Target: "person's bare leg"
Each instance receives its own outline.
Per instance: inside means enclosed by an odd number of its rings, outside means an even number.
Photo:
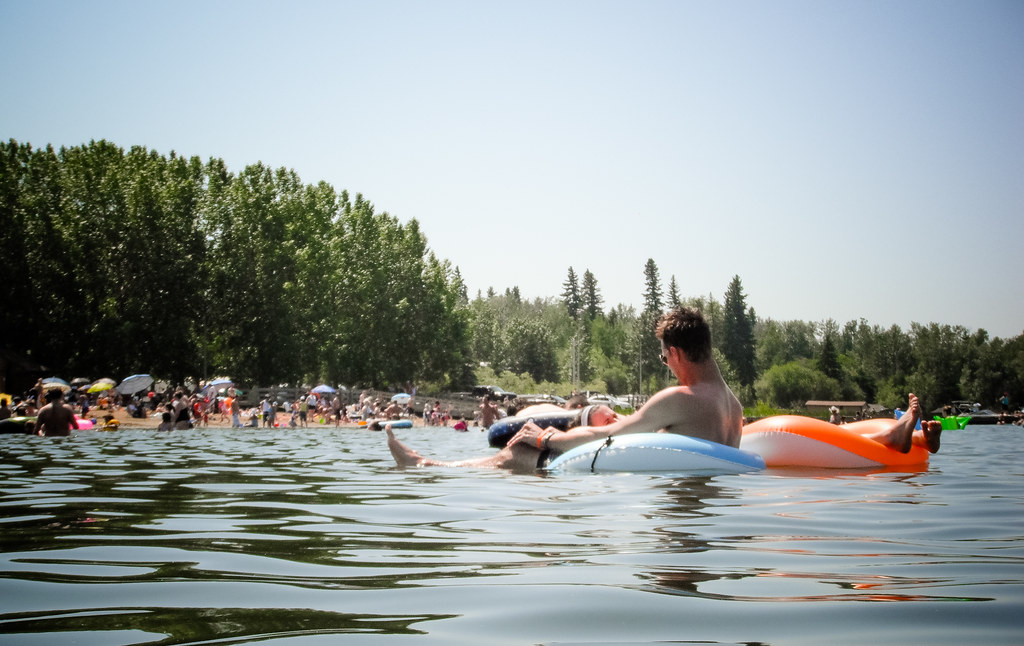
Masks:
[[[911,392],[908,397],[909,401],[908,409],[904,415],[897,420],[893,427],[887,430],[866,436],[902,453],[906,453],[910,451],[916,426],[921,414],[918,398]]]
[[[924,447],[931,453],[935,453],[939,451],[941,442],[942,424],[940,421],[921,421],[922,429],[913,433],[913,445]]]
[[[444,461],[427,458],[402,443],[395,437],[390,425],[385,425],[388,446],[398,466],[433,466],[456,467],[505,468],[513,468],[515,464],[511,449],[507,448],[492,456],[460,461]]]

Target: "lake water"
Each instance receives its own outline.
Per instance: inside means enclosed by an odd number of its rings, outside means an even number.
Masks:
[[[924,471],[881,472],[769,471],[757,474],[702,477],[659,475],[520,475],[477,469],[395,468],[382,433],[349,429],[86,432],[67,439],[0,435],[0,644],[18,644],[382,644],[872,644],[1024,644],[1024,466],[1019,448],[1024,432],[1018,427],[977,427],[945,433],[943,450]],[[401,439],[431,457],[464,458],[488,453],[485,433],[433,429],[399,430]]]

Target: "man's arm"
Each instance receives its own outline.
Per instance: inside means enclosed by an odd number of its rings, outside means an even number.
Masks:
[[[609,425],[595,427],[591,426],[575,428],[565,432],[556,432],[547,439],[546,447],[562,452],[597,439],[602,439],[615,435],[661,431],[676,422],[678,406],[674,402],[675,398],[685,396],[675,388],[661,391],[655,395],[637,412]],[[509,447],[521,441],[535,447],[538,439],[543,443],[543,438],[546,432],[535,425],[527,424],[508,442]]]

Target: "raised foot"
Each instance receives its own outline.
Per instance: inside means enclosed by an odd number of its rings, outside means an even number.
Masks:
[[[917,423],[920,419],[921,413],[919,402],[917,397],[911,392],[908,397],[909,401],[908,409],[904,415],[898,420],[889,435],[886,442],[890,447],[902,453],[909,452],[913,444],[913,439]]]
[[[924,436],[926,446],[930,453],[935,453],[939,451],[941,442],[942,425],[940,421],[929,421],[927,422],[922,422],[922,429]]]

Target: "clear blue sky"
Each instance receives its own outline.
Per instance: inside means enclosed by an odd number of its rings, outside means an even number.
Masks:
[[[593,271],[607,304],[641,304],[644,263],[653,257],[665,285],[674,274],[683,296],[721,295],[737,274],[757,315],[782,320],[867,319],[871,324],[950,323],[1007,337],[1024,333],[1024,2],[972,0],[709,2],[663,1],[508,1],[73,2],[0,0],[0,136],[34,144],[77,145],[96,139],[225,160],[235,172],[256,161],[295,169],[304,181],[359,193],[400,220],[418,219],[435,253],[459,266],[471,292],[518,286],[524,297],[558,297],[569,268]]]

